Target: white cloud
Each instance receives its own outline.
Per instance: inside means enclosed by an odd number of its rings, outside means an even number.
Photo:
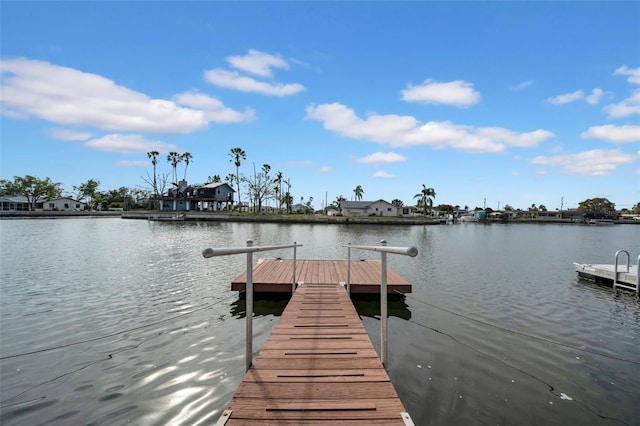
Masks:
[[[636,114],[640,114],[640,89],[637,89],[632,92],[631,96],[616,104],[612,104],[608,105],[604,108],[604,111],[607,112],[610,118],[620,118]]]
[[[532,159],[531,163],[536,165],[560,167],[565,174],[586,176],[590,177],[597,176],[608,176],[620,165],[632,163],[637,159],[636,155],[631,154],[627,154],[619,150],[591,150],[575,154],[552,156],[539,156]]]
[[[271,67],[276,68],[288,69],[289,67],[288,63],[279,56],[266,53],[252,49],[251,48],[245,56],[231,56],[227,58],[228,63],[233,67],[242,71],[263,77],[272,77]]]
[[[585,93],[581,90],[576,91],[571,93],[564,94],[549,98],[546,101],[552,104],[564,104],[574,102],[583,98]]]
[[[599,88],[592,89],[592,93],[585,98],[586,102],[590,104],[597,104],[599,103],[601,98],[604,94],[603,90]]]
[[[113,81],[98,75],[84,72],[42,61],[25,59],[0,60],[0,70],[2,77],[2,113],[11,117],[20,116],[35,117],[59,124],[82,126],[88,126],[111,131],[123,131],[184,134],[204,129],[208,124],[203,111],[180,107],[173,102],[162,99],[152,99],[143,94],[119,85]]]
[[[511,86],[510,89],[514,91],[519,91],[524,90],[524,89],[533,85],[533,81],[532,80],[528,80],[520,83],[514,86]]]
[[[205,71],[204,76],[205,80],[215,85],[226,88],[246,92],[253,92],[265,95],[274,96],[288,96],[293,95],[305,90],[303,85],[296,83],[291,84],[273,83],[263,81],[259,81],[253,78],[242,75],[235,71],[231,71],[218,68]]]
[[[185,92],[175,96],[175,100],[177,104],[201,110],[203,111],[207,120],[210,121],[220,123],[243,122],[252,120],[254,117],[254,111],[250,109],[245,110],[245,112],[239,112],[229,108],[225,107],[221,101],[208,95],[195,92]]]
[[[395,176],[386,172],[382,171],[376,171],[378,172],[374,173],[373,177],[377,179],[391,179],[395,178]]]
[[[364,139],[394,147],[416,146],[425,145],[437,148],[451,148],[472,153],[500,152],[511,146],[522,147],[528,147],[535,146],[554,136],[553,133],[540,129],[529,133],[520,133],[498,127],[477,128],[473,126],[457,125],[449,121],[421,123],[412,116],[386,115],[371,115],[365,120],[359,118],[352,109],[338,103],[308,106],[306,118],[323,122],[324,128],[343,136],[355,139]]]
[[[367,164],[380,164],[395,163],[404,162],[408,159],[403,155],[391,152],[384,153],[382,152],[377,152],[375,153],[357,160],[357,162]]]
[[[521,172],[517,171],[513,171],[509,173],[511,174],[509,175],[516,177],[516,176],[520,176],[521,174]]]
[[[620,67],[615,71],[614,75],[627,75],[628,77],[627,82],[635,84],[640,84],[640,67],[634,69],[630,69],[625,65]]]
[[[333,168],[330,166],[324,166],[319,169],[319,171],[322,173],[329,173],[333,171]]]
[[[466,107],[478,103],[480,99],[480,94],[473,89],[473,84],[460,80],[442,83],[428,79],[421,85],[415,86],[409,85],[408,89],[402,90],[402,100],[409,102],[416,102],[451,105],[461,107]]]
[[[72,141],[80,141],[89,139],[93,134],[86,132],[82,132],[68,129],[58,128],[53,128],[55,129],[50,129],[47,133],[51,138],[59,140]]]
[[[151,166],[151,163],[147,161],[136,161],[124,160],[120,160],[115,163],[116,166],[121,167],[146,167]]]
[[[87,141],[84,145],[88,147],[103,151],[126,153],[145,153],[150,151],[169,152],[178,149],[175,145],[157,141],[151,141],[146,139],[140,135],[132,134],[122,135],[124,134],[112,134]]]
[[[625,143],[640,142],[640,126],[636,125],[624,125],[620,126],[608,125],[604,125],[600,126],[593,126],[579,135],[583,138],[587,138],[600,139],[615,143]]]

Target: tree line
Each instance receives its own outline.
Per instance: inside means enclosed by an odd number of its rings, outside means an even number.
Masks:
[[[156,209],[155,200],[167,195],[171,187],[179,187],[178,165],[183,164],[182,181],[186,182],[188,166],[194,160],[190,152],[180,153],[174,151],[167,153],[166,160],[172,171],[164,173],[158,171],[160,155],[159,151],[149,151],[147,155],[153,167],[153,174],[141,177],[150,189],[121,187],[117,189],[103,191],[99,190],[100,182],[94,178],[73,187],[73,193],[67,196],[75,200],[86,203],[88,209],[120,207],[126,210],[137,209]],[[265,163],[258,170],[254,162],[252,173],[248,175],[241,172],[240,168],[248,158],[246,153],[241,147],[234,147],[228,152],[229,160],[235,168],[235,173],[228,173],[224,179],[237,193],[237,206],[248,207],[253,213],[261,213],[270,200],[275,200],[279,212],[285,210],[291,214],[294,203],[291,180],[279,170],[272,175],[270,165]],[[0,194],[5,196],[18,195],[24,196],[33,211],[38,202],[62,197],[62,183],[53,181],[48,177],[41,179],[32,175],[25,176],[15,176],[13,180],[0,179]],[[434,211],[445,212],[460,211],[460,205],[443,204],[433,207],[436,196],[435,189],[423,184],[421,190],[412,197],[416,200],[415,211],[421,211],[425,216]],[[577,211],[611,213],[616,212],[615,204],[605,198],[591,198],[578,203]],[[341,203],[348,200],[340,194],[337,198],[325,207],[325,211],[329,209],[340,210]],[[361,201],[365,193],[362,185],[357,185],[353,190],[352,200]],[[300,197],[300,204],[304,206],[306,211],[313,211],[313,197],[309,196],[305,202],[304,197]],[[547,212],[547,206],[532,204],[526,211],[533,212]],[[640,201],[630,209],[622,209],[620,213],[640,214]],[[208,177],[206,183],[221,182],[222,178],[218,173]],[[390,203],[399,208],[405,207],[403,201],[396,198]],[[502,211],[522,211],[505,204]],[[484,210],[490,213],[494,210],[485,206],[484,208],[477,207],[473,210]],[[468,212],[469,207],[464,205],[464,210]],[[243,193],[247,198],[245,203]]]

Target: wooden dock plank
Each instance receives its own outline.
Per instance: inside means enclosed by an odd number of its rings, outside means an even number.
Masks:
[[[392,424],[405,425],[402,415],[405,410],[374,348],[344,287],[335,284],[327,285],[305,284],[298,288],[287,306],[274,330],[250,368],[227,408],[232,411],[226,424]],[[312,263],[305,266],[308,276],[320,280],[331,279]]]
[[[255,292],[278,292],[291,293],[293,277],[293,259],[274,259],[266,258],[260,260],[254,265],[253,274],[253,284]],[[320,284],[335,284],[347,281],[347,260],[317,260],[297,259],[296,264],[296,282]],[[374,260],[353,260],[351,264],[351,292],[355,294],[369,293],[374,294],[379,294],[381,277],[381,262]],[[387,277],[388,293],[411,293],[412,289],[409,282],[392,269],[387,268]],[[245,291],[246,283],[246,271],[233,280],[231,285],[232,291]]]

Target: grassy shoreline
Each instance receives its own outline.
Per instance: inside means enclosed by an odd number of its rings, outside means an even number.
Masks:
[[[155,218],[162,220],[171,220],[172,216],[177,213],[184,216],[184,221],[252,222],[259,223],[357,224],[412,225],[438,225],[446,223],[438,218],[412,217],[391,217],[387,216],[353,217],[294,214],[259,214],[228,212],[177,212],[155,211],[129,211],[125,212],[107,211],[85,211],[81,212],[73,211],[6,211],[0,213],[0,219],[14,219],[79,218],[85,217],[94,218],[114,218],[148,220]],[[581,223],[571,219],[545,218],[530,218],[504,221],[499,219],[488,219],[478,222],[485,224],[572,224],[581,225]],[[626,220],[617,220],[615,224],[631,224],[640,225],[640,221]]]

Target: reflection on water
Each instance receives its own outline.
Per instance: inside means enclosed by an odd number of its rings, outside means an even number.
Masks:
[[[41,424],[210,424],[217,419],[244,376],[245,302],[230,290],[230,280],[245,269],[246,256],[202,259],[202,248],[244,246],[249,238],[262,245],[302,242],[298,257],[322,259],[346,258],[346,243],[376,245],[384,237],[390,246],[417,246],[420,252],[417,258],[389,256],[389,265],[413,283],[413,292],[404,299],[390,301],[388,372],[415,424],[637,424],[640,413],[636,390],[640,389],[640,305],[635,295],[577,279],[572,262],[612,263],[615,251],[624,247],[637,256],[640,226],[588,227],[560,225],[350,226],[214,223],[169,223],[114,219],[0,220],[0,422],[4,425]],[[286,303],[286,299],[256,300],[254,322],[254,357],[267,339]],[[354,302],[376,349],[379,344],[379,302],[376,298]],[[377,252],[357,252],[356,258],[377,259]],[[287,251],[269,256],[291,256]]]
[[[281,315],[290,299],[290,295],[286,294],[277,294],[271,295],[256,293],[254,300],[254,317],[270,315],[277,316]],[[359,315],[370,317],[380,318],[380,301],[378,295],[353,295],[352,299]],[[388,317],[397,317],[406,320],[411,319],[411,312],[403,297],[389,295],[388,300]],[[234,317],[241,318],[246,318],[246,300],[242,292],[236,301],[231,304],[231,313]]]
[[[290,299],[290,295],[285,294],[265,295],[255,295],[253,308],[254,316],[268,316],[266,315],[280,316],[284,310],[287,304]],[[241,318],[246,318],[246,300],[243,292],[235,302],[231,304],[231,313],[234,317]]]

